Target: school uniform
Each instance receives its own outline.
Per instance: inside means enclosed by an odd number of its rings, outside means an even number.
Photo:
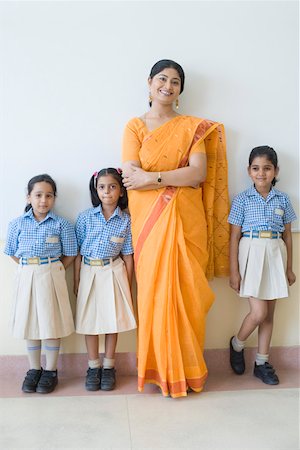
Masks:
[[[295,220],[296,216],[288,196],[273,187],[265,200],[252,185],[251,188],[237,195],[233,200],[228,220],[230,224],[241,226],[242,235],[239,245],[239,268],[241,277],[240,292],[240,297],[253,297],[265,300],[269,300],[288,297],[288,283],[286,275],[287,253],[285,244],[281,237],[286,224]]]
[[[120,254],[127,255],[133,254],[130,220],[130,216],[118,207],[107,222],[103,214],[101,204],[97,207],[89,209],[79,214],[75,227],[79,247],[82,258],[79,289],[77,299],[76,324],[76,332],[80,334],[88,334],[93,335],[122,332],[136,328],[131,295],[126,268]]]
[[[63,256],[77,256],[77,244],[75,232],[73,225],[63,218],[55,215],[51,210],[42,221],[38,222],[34,217],[32,208],[23,215],[13,220],[9,225],[7,240],[4,253],[19,258],[19,263],[15,283],[15,289],[12,316],[12,332],[15,337],[26,339],[51,339],[67,336],[74,332],[74,324],[65,277],[65,269],[59,258]]]

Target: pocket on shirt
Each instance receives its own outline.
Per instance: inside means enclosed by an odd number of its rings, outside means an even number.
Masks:
[[[110,240],[112,243],[119,244],[123,244],[125,240],[125,238],[121,236],[112,236]]]

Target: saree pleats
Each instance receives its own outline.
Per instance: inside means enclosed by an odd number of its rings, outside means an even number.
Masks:
[[[188,187],[170,188],[147,191],[129,191],[129,207],[132,218],[132,228],[135,251],[135,261],[138,290],[138,389],[143,390],[144,384],[148,382],[157,384],[161,388],[163,395],[175,397],[185,396],[189,388],[197,392],[202,391],[207,375],[207,370],[203,356],[205,333],[205,317],[215,297],[208,284],[206,273],[209,257],[207,238],[211,231],[208,226],[203,200],[204,188],[200,187],[196,189]],[[209,129],[216,129],[217,125],[203,120],[185,116],[180,116],[152,132],[144,131],[144,135],[140,136],[141,142],[138,158],[145,170],[156,171],[172,170],[187,163],[189,154],[198,150],[197,144],[211,134]],[[208,204],[216,199],[216,195],[211,193],[211,189],[215,189],[215,176],[218,163],[216,157],[216,163],[212,164],[210,184],[206,194]],[[126,151],[126,136],[123,157],[124,161],[134,159],[131,153]],[[218,136],[207,145],[210,152],[213,146],[217,149]],[[208,213],[214,218],[214,206]],[[226,243],[222,242],[223,249],[227,248]],[[214,254],[214,245],[209,253]],[[228,212],[228,198],[225,210]]]

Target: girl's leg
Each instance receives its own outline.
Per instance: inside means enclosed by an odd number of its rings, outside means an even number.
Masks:
[[[235,373],[239,375],[243,374],[245,370],[244,349],[245,344],[246,340],[250,335],[265,319],[267,315],[268,311],[267,302],[256,298],[250,297],[249,300],[250,311],[245,318],[237,335],[232,337],[230,341],[230,363],[232,368]]]
[[[241,341],[245,341],[252,333],[256,328],[258,326],[266,319],[268,312],[268,301],[261,300],[250,296],[249,301],[250,311],[245,318],[238,333],[237,334],[237,338]]]
[[[88,355],[88,366],[89,366],[86,377],[85,384],[86,389],[90,391],[96,391],[100,389],[101,377],[101,362],[99,356],[99,335],[86,335],[85,338]]]
[[[269,357],[269,352],[271,339],[272,335],[273,325],[273,320],[276,302],[274,299],[270,301],[266,301],[268,308],[267,315],[264,321],[259,325],[258,334],[258,350],[254,367],[254,375],[261,379],[265,383],[271,385],[275,385],[279,383],[279,380],[272,366],[268,363]]]
[[[27,340],[26,343],[27,343],[27,347],[29,362],[30,369],[40,370],[41,368],[41,340]]]
[[[44,342],[44,347],[46,358],[46,369],[43,371],[37,387],[36,392],[45,394],[50,393],[54,390],[58,382],[57,371],[57,362],[59,353],[60,345],[60,339],[45,339]]]
[[[110,390],[114,389],[116,380],[115,379],[115,371],[114,367],[115,363],[115,352],[117,341],[118,336],[117,332],[112,334],[106,334],[105,339],[105,356],[103,360],[103,366],[101,384],[101,390]]]
[[[46,370],[49,371],[56,371],[57,369],[57,362],[59,354],[60,346],[60,339],[46,339],[44,342],[44,346],[46,358]]]
[[[27,348],[30,368],[26,375],[22,385],[22,391],[25,393],[32,393],[36,392],[36,389],[42,373],[41,364],[41,340],[27,340]]]
[[[267,304],[267,314],[265,320],[259,325],[258,332],[258,353],[260,354],[267,355],[269,352],[273,328],[273,321],[275,308],[276,304],[276,300],[272,300],[264,302]]]

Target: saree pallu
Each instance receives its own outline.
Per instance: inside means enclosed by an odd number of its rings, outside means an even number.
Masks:
[[[197,392],[202,391],[207,375],[207,370],[203,355],[205,332],[205,319],[214,297],[207,280],[207,276],[224,275],[228,273],[228,244],[229,232],[227,222],[229,207],[227,184],[227,168],[224,131],[221,124],[189,116],[178,116],[150,133],[140,119],[134,119],[127,124],[124,136],[123,161],[138,160],[145,171],[167,171],[186,166],[190,155],[202,151],[204,140],[208,163],[207,179],[203,186],[195,189],[190,187],[170,187],[146,191],[128,191],[130,212],[132,219],[132,227],[138,296],[138,389],[142,391],[145,383],[155,383],[160,387],[164,396],[180,397],[186,395],[189,388]]]

